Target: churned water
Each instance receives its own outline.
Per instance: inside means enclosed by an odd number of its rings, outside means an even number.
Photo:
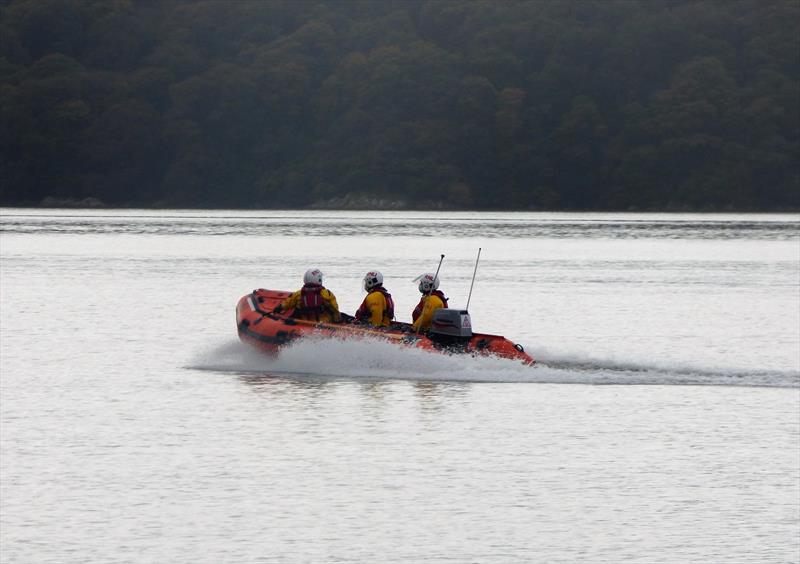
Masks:
[[[731,562],[800,562],[800,217],[789,215],[731,215],[337,212],[70,211],[5,209],[0,224],[0,562],[33,562]],[[319,267],[343,310],[352,314],[364,296],[359,281],[369,269],[381,269],[401,320],[407,320],[419,296],[412,278],[441,264],[442,288],[457,308],[466,304],[478,246],[483,249],[469,309],[477,331],[504,334],[538,359],[536,368],[492,358],[446,357],[375,342],[300,342],[273,360],[237,342],[234,309],[237,299],[254,288],[297,289],[306,267]]]

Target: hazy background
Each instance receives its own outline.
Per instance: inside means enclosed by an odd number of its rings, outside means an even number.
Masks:
[[[312,2],[266,1],[1,0],[0,5],[0,205],[61,205],[262,207],[663,210],[800,210],[799,150],[800,3],[796,1],[650,1],[465,2],[410,0]]]

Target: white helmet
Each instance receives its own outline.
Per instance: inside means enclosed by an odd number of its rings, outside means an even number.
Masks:
[[[415,282],[419,281],[419,291],[424,294],[431,292],[439,288],[439,277],[431,273],[426,273],[421,275],[414,279],[414,283]]]
[[[304,275],[304,284],[322,285],[323,276],[322,272],[318,269],[314,268],[306,271]]]
[[[364,290],[368,291],[374,287],[383,284],[383,278],[382,274],[378,271],[369,271],[365,276],[363,280],[363,284]]]

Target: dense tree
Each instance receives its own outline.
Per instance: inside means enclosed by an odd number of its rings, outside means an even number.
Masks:
[[[340,206],[398,206],[428,208],[741,210],[800,210],[800,4],[797,0],[655,1],[602,0],[541,2],[478,0],[347,0],[317,3],[288,0],[1,0],[0,5],[0,205],[24,205],[95,198],[109,205],[271,207]]]

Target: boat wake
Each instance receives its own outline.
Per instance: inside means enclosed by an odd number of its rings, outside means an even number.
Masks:
[[[448,356],[410,348],[399,348],[395,345],[380,341],[343,341],[331,339],[304,339],[284,348],[277,357],[269,356],[238,341],[232,341],[199,354],[186,368],[253,376],[320,378],[465,382],[582,384],[615,385],[708,385],[800,388],[800,373],[789,371],[767,371],[716,369],[700,369],[690,366],[631,363],[571,355],[566,357],[540,350],[534,367],[512,360],[494,357]]]

